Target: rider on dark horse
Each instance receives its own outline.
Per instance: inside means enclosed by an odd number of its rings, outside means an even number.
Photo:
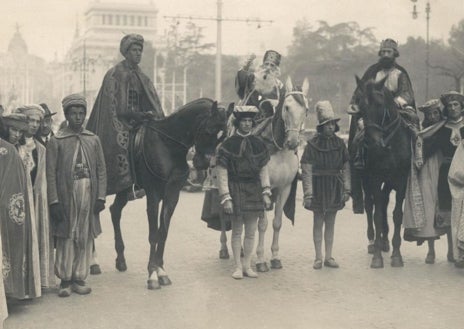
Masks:
[[[399,55],[397,42],[391,39],[386,39],[381,42],[378,54],[380,58],[377,63],[370,66],[366,71],[361,79],[363,84],[370,80],[377,82],[385,79],[385,87],[393,94],[396,105],[400,108],[400,112],[405,124],[409,126],[412,132],[416,133],[419,127],[419,121],[416,113],[414,95],[411,82],[407,71],[402,67],[396,63],[396,59]],[[358,128],[358,122],[361,118],[360,111],[356,102],[357,89],[353,96],[349,106],[348,113],[352,115],[350,127],[348,146],[351,157],[351,162],[356,158],[364,157],[366,153],[363,149],[364,145],[364,138],[355,138]],[[353,213],[363,213],[364,210],[361,177],[360,173],[363,165],[358,160],[356,164],[351,163],[352,172],[352,187],[353,209]]]
[[[254,54],[250,56],[246,63],[237,73],[235,84],[236,93],[242,101],[242,105],[253,105],[261,111],[256,118],[257,121],[264,118],[270,117],[274,114],[274,110],[285,95],[285,89],[284,85],[280,80],[280,69],[281,55],[277,52],[273,50],[267,50],[263,58],[263,63],[256,70],[252,70],[252,64],[256,56]]]
[[[87,125],[87,129],[97,134],[101,140],[107,166],[107,195],[111,195],[129,188],[135,183],[132,171],[130,134],[133,122],[139,122],[146,118],[163,118],[164,115],[159,98],[149,77],[143,73],[138,65],[141,60],[144,40],[142,36],[137,34],[130,34],[123,37],[120,43],[120,52],[126,58],[109,70],[106,74],[96,100]]]

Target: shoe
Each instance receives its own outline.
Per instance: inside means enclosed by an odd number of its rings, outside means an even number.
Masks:
[[[320,259],[316,259],[313,264],[313,269],[314,269],[318,270],[322,268],[322,260]]]
[[[324,266],[326,267],[335,268],[339,268],[339,267],[338,263],[333,259],[335,258],[331,258],[329,259],[324,261]]]
[[[79,280],[75,280],[77,281],[74,281],[71,287],[72,291],[78,294],[83,295],[89,294],[91,292],[91,288],[88,286],[86,286],[85,281]]]
[[[71,294],[71,282],[69,281],[64,281],[62,280],[60,284],[59,289],[58,296],[61,297],[69,297]]]
[[[243,279],[243,272],[241,268],[238,268],[233,272],[232,277],[237,280],[242,279]]]
[[[250,268],[243,270],[243,275],[250,278],[258,278],[258,274],[255,272]]]
[[[434,264],[435,262],[435,254],[433,253],[428,253],[426,257],[425,262],[427,264]]]

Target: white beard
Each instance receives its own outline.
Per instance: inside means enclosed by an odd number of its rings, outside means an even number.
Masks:
[[[277,67],[275,70],[269,71],[261,67],[254,73],[255,79],[255,90],[263,96],[270,95],[274,92],[274,88],[278,88],[279,84],[280,68]]]

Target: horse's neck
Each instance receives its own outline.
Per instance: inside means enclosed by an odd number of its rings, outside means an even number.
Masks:
[[[186,111],[182,113],[175,113],[162,121],[164,121],[160,126],[161,130],[168,136],[174,140],[189,147],[193,146],[196,131],[197,131],[201,121],[198,117],[202,115],[202,111],[191,109],[193,110]]]

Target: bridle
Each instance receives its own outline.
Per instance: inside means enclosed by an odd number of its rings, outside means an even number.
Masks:
[[[375,129],[379,131],[383,134],[382,140],[382,144],[385,148],[397,132],[401,125],[401,119],[400,114],[396,111],[396,117],[391,121],[385,125],[386,119],[391,117],[390,112],[384,105],[383,110],[383,114],[381,123],[379,124],[367,121],[365,124],[366,128],[371,128]]]

